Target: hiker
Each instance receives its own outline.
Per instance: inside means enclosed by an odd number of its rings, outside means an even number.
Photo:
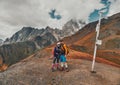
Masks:
[[[60,56],[61,52],[60,46],[60,42],[59,41],[53,50],[53,55],[54,57],[52,67],[52,71],[55,71],[53,70],[58,69]]]
[[[60,59],[61,65],[61,69],[62,71],[65,70],[68,72],[69,71],[67,62],[66,57],[69,52],[69,51],[66,45],[63,41],[60,41],[61,52]]]

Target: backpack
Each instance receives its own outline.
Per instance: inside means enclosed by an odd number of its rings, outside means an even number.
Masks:
[[[65,46],[67,45],[62,43],[61,46],[61,53],[64,54],[68,54],[69,52],[69,50],[67,46]]]

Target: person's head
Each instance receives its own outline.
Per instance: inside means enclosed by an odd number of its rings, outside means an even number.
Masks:
[[[57,45],[58,48],[61,44],[61,42],[58,42]]]

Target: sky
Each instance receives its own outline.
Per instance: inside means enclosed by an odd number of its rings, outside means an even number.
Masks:
[[[61,29],[64,24],[68,21],[72,19],[81,20],[87,22],[87,23],[95,21],[99,18],[99,14],[98,13],[99,11],[104,9],[105,11],[103,15],[106,16],[110,16],[119,12],[120,12],[120,8],[119,3],[120,5],[120,0],[0,0],[0,39],[4,39],[8,37],[11,37],[12,35],[23,27],[25,26],[29,26],[41,29],[42,28],[46,28],[44,27],[49,26],[53,28],[57,28]]]

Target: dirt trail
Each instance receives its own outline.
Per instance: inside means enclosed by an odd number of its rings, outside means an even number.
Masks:
[[[91,61],[76,59],[69,59],[68,62],[70,71],[68,72],[62,71],[58,71],[52,72],[50,68],[51,68],[51,66],[52,60],[51,60],[46,57],[45,58],[31,57],[33,58],[29,58],[11,66],[11,67],[8,68],[8,70],[2,73],[0,73],[0,85],[120,85],[120,68],[117,68],[112,66],[99,63],[96,63],[96,64],[95,68],[97,72],[96,74],[92,74],[90,71],[91,67]]]

